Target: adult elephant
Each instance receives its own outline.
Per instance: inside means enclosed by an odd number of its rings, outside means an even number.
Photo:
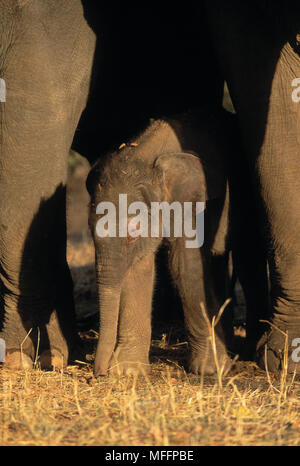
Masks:
[[[0,275],[1,291],[0,314],[0,337],[5,339],[10,356],[8,363],[15,367],[30,367],[38,349],[42,365],[46,367],[66,362],[77,345],[71,278],[66,261],[65,190],[67,167],[67,156],[75,134],[74,147],[91,160],[104,150],[118,144],[143,127],[150,118],[210,102],[214,106],[221,105],[224,76],[228,82],[239,117],[255,189],[263,217],[259,229],[267,225],[272,289],[273,321],[281,330],[289,330],[289,337],[300,336],[299,281],[299,243],[297,239],[300,218],[297,197],[299,182],[297,175],[299,148],[297,140],[297,114],[299,107],[291,98],[291,81],[298,73],[297,37],[299,22],[299,7],[292,9],[281,1],[276,8],[269,1],[224,2],[186,1],[183,9],[169,0],[163,3],[156,1],[131,7],[121,1],[98,7],[96,2],[85,0],[0,0],[0,77],[6,82],[6,102],[0,103]],[[252,275],[249,295],[253,296],[252,310],[254,315],[249,334],[255,333],[261,312],[256,303],[260,300],[265,307],[266,289],[262,279],[255,282],[258,268],[264,276],[264,256],[258,261],[249,250],[249,254],[238,254],[241,280],[249,281],[246,274]],[[267,341],[269,369],[279,368],[282,347],[281,334],[272,329],[261,343],[262,348]],[[257,229],[251,223],[241,232],[255,241],[260,239]]]

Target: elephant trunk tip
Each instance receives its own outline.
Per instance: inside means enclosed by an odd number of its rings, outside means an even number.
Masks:
[[[99,344],[97,349],[95,362],[94,365],[94,375],[95,377],[108,375],[108,370],[110,366],[110,362],[112,358],[113,354],[113,349],[110,351],[102,350],[102,348],[101,344]]]
[[[95,367],[94,370],[94,376],[97,377],[103,377],[107,375],[107,370],[104,370],[100,368]]]
[[[107,375],[108,373],[108,367],[109,366],[105,367],[101,364],[99,364],[95,363],[94,368],[94,376],[97,377],[102,377]]]

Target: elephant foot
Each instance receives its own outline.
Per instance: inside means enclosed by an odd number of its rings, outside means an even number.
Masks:
[[[32,358],[24,352],[18,351],[8,352],[6,357],[5,368],[11,370],[31,370],[34,364]],[[47,350],[42,352],[39,359],[40,363],[41,369],[45,370],[49,370],[62,369],[66,366],[66,362],[63,355],[60,351],[55,349]]]
[[[8,351],[5,364],[5,368],[9,369],[10,370],[31,370],[33,366],[33,360],[28,355],[23,352],[17,351],[10,353]]]
[[[35,315],[39,315],[37,311],[32,311],[34,319],[30,320],[21,319],[21,312],[10,309],[5,310],[5,321],[0,333],[0,338],[4,340],[8,357],[7,367],[22,368],[23,366],[27,368],[32,367],[37,355],[37,351],[40,358],[42,368],[62,367],[61,359],[66,366],[71,360],[78,359],[83,360],[83,351],[80,350],[81,342],[79,337],[73,328],[73,324],[68,322],[63,326],[67,328],[64,333],[60,324],[56,311],[53,311],[50,317],[46,322],[42,321],[36,322]],[[20,354],[23,354],[23,358],[24,362],[20,364]],[[30,311],[26,310],[26,316]],[[68,325],[70,326],[71,330],[69,330]]]
[[[140,350],[136,347],[134,352],[127,347],[118,346],[114,353],[110,363],[109,374],[120,376],[127,376],[137,374],[142,375],[146,375],[150,373],[150,365],[148,355],[148,351],[145,355],[145,349]]]
[[[66,362],[64,359],[63,355],[60,351],[55,349],[50,349],[52,350],[46,350],[41,353],[40,357],[40,361],[41,369],[48,370],[63,369],[66,364]]]
[[[300,328],[297,334],[294,329],[290,332],[273,327],[263,334],[257,345],[256,352],[256,361],[260,368],[272,372],[276,372],[285,369],[290,373],[296,371],[299,375],[300,371]]]
[[[201,347],[197,347],[193,346],[190,352],[188,363],[188,367],[189,371],[195,374],[200,375],[212,375],[217,372],[222,370],[222,373],[225,375],[231,367],[230,359],[227,354],[226,349],[224,345],[219,338],[216,342],[216,355],[215,355],[209,338],[206,338],[206,340]]]

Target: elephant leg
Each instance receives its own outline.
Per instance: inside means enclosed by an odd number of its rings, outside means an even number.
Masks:
[[[293,349],[291,344],[295,338],[299,338],[300,332],[300,243],[299,239],[300,227],[300,181],[299,177],[300,157],[300,104],[292,99],[292,82],[295,77],[300,77],[300,58],[293,50],[290,44],[285,44],[279,57],[273,79],[269,101],[269,109],[265,137],[257,163],[258,174],[262,187],[262,196],[266,211],[268,226],[270,280],[271,280],[271,304],[273,311],[270,330],[263,336],[258,344],[258,363],[264,368],[266,364],[270,370],[276,370],[282,367],[285,338],[281,332],[285,333],[288,339],[289,350],[288,363],[289,370],[300,372],[300,366],[292,357]]]
[[[288,339],[288,369],[300,372],[300,367],[292,358],[293,350],[292,341],[300,336],[300,244],[299,240],[300,224],[300,183],[299,172],[300,150],[300,105],[295,95],[294,80],[300,76],[299,46],[297,42],[299,31],[299,4],[292,8],[283,2],[277,5],[275,9],[266,3],[257,7],[251,2],[242,2],[230,1],[217,6],[207,2],[208,15],[216,48],[240,122],[245,150],[247,155],[261,216],[260,222],[257,227],[264,234],[270,272],[270,293],[272,313],[271,326],[259,341],[257,356],[260,365],[274,371],[282,368],[285,342],[285,334]],[[254,243],[248,246],[255,248]]]
[[[266,327],[262,321],[269,319],[268,284],[266,256],[261,244],[261,240],[256,233],[249,237],[249,230],[243,233],[243,229],[239,231],[239,238],[232,240],[235,244],[233,248],[233,259],[235,270],[244,294],[246,305],[246,342],[242,355],[243,359],[252,360],[255,354],[257,343]],[[254,241],[256,245],[254,251],[250,250],[246,237],[250,241]]]
[[[39,352],[41,357],[39,359],[41,367],[45,369],[62,368],[70,361],[83,358],[83,351],[80,339],[77,335],[76,323],[74,311],[75,307],[73,293],[73,283],[70,271],[67,262],[63,260],[63,263],[57,265],[58,280],[57,295],[54,310],[50,317],[49,322],[39,329],[42,334],[41,340],[47,343],[46,347],[41,347]],[[61,250],[61,257],[64,258],[64,252]]]
[[[67,283],[69,271],[63,251],[66,246],[66,232],[64,224],[65,206],[65,188],[58,186],[53,196],[45,201],[39,201],[36,197],[33,203],[34,195],[30,200],[30,187],[25,181],[21,186],[28,194],[27,198],[23,197],[26,215],[23,215],[22,206],[15,205],[13,194],[16,190],[16,185],[12,190],[5,188],[5,195],[10,195],[4,206],[1,202],[0,210],[8,229],[2,232],[2,240],[5,248],[2,252],[2,267],[1,271],[2,287],[1,300],[3,320],[0,336],[6,341],[7,351],[9,355],[7,365],[15,368],[18,357],[15,353],[24,353],[33,360],[37,358],[37,350],[41,357],[41,365],[45,368],[62,365],[57,363],[57,356],[66,363],[69,357],[69,351],[76,341],[75,324],[75,317],[72,294],[72,287]],[[51,359],[55,351],[56,356],[52,364]],[[31,209],[36,209],[37,213],[30,214]],[[68,322],[68,327],[63,326],[63,322]],[[65,284],[64,290],[61,284]]]
[[[234,169],[235,175],[231,181],[231,191],[230,214],[231,233],[232,253],[234,270],[241,285],[244,294],[246,305],[246,344],[243,350],[243,359],[253,359],[258,341],[265,329],[265,324],[261,323],[260,320],[269,320],[269,311],[267,261],[266,253],[261,231],[257,228],[258,222],[258,214],[254,199],[252,184],[249,181],[249,173],[243,160],[234,160]],[[241,150],[238,155],[239,158],[244,151]]]
[[[119,375],[125,374],[126,375],[137,372],[146,374],[150,372],[149,358],[149,354],[151,339],[151,322],[152,300],[154,281],[154,254],[151,254],[134,263],[127,273],[122,284],[118,330],[117,345],[111,363],[110,371]]]
[[[7,364],[14,368],[29,366],[40,352],[42,366],[51,367],[58,364],[58,359],[67,363],[71,350],[77,343],[71,279],[66,259],[66,187],[68,154],[76,127],[87,98],[93,50],[88,50],[92,43],[82,12],[81,2],[68,1],[54,9],[51,2],[25,2],[21,5],[12,0],[0,1],[2,15],[0,21],[1,46],[0,51],[0,75],[6,84],[6,100],[0,103],[0,325],[0,337],[5,340],[8,353]],[[70,28],[65,28],[65,23],[72,24]]]
[[[186,249],[184,240],[181,238],[171,243],[169,259],[169,264],[172,277],[178,289],[182,301],[185,323],[188,332],[189,342],[189,355],[188,366],[190,371],[197,374],[213,374],[216,370],[216,363],[214,355],[214,350],[215,349],[217,353],[217,362],[221,368],[226,363],[228,359],[225,346],[225,336],[220,322],[214,329],[215,339],[215,348],[212,347],[211,332],[213,316],[217,316],[222,304],[218,298],[216,291],[212,264],[207,251],[204,251],[204,247],[200,249]]]

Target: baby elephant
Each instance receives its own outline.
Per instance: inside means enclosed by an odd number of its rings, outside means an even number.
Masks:
[[[217,315],[229,292],[228,242],[229,226],[229,196],[224,162],[232,150],[232,116],[222,111],[212,114],[205,112],[194,115],[186,114],[176,118],[155,121],[133,141],[121,145],[118,150],[100,159],[93,167],[87,179],[87,188],[91,197],[89,224],[95,243],[98,296],[100,312],[100,331],[95,363],[95,375],[105,375],[109,368],[125,375],[135,371],[149,372],[152,298],[155,279],[155,254],[164,241],[169,245],[169,268],[182,300],[185,322],[189,337],[189,368],[192,372],[210,374],[215,371],[215,362],[209,336],[209,326],[213,316]],[[216,346],[219,364],[226,364],[227,358],[226,345],[232,331],[224,332],[224,317],[215,328]]]

